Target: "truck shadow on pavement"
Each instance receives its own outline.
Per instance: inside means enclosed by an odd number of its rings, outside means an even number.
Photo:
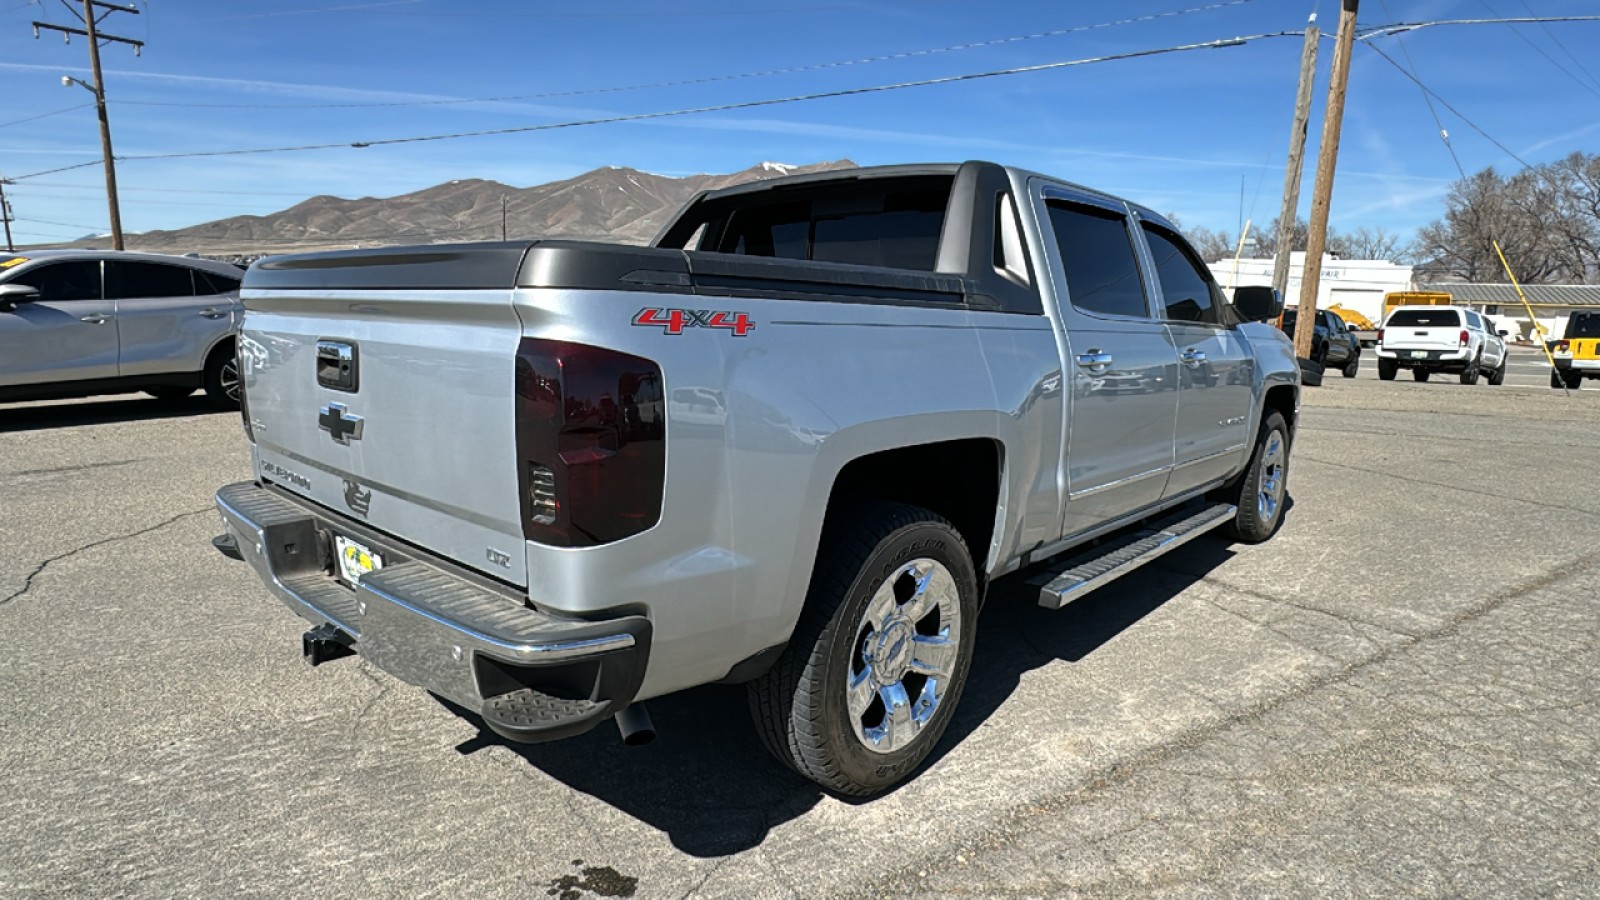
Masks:
[[[0,433],[43,430],[112,423],[201,416],[224,412],[210,404],[202,393],[179,400],[159,400],[138,395],[88,402],[44,405],[0,404]]]
[[[502,745],[562,784],[601,800],[665,833],[678,850],[699,858],[723,857],[760,845],[773,827],[803,815],[823,799],[825,791],[771,759],[757,736],[747,710],[743,685],[710,685],[650,701],[649,707],[660,736],[645,748],[626,748],[609,721],[577,739],[533,745],[508,742],[490,732],[476,715],[442,700],[448,708],[480,729],[480,734],[455,748],[463,755]],[[931,766],[987,722],[1015,691],[1024,673],[1060,661],[1081,661],[1234,556],[1231,543],[1208,535],[1056,612],[1040,607],[1028,570],[994,582],[981,618],[973,667],[954,720],[928,762]],[[850,804],[881,802],[906,785],[873,799],[839,798]]]

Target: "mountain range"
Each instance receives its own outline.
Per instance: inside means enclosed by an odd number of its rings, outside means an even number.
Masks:
[[[229,217],[181,229],[124,235],[129,250],[221,256],[258,256],[263,254],[395,244],[556,237],[642,244],[649,242],[676,210],[697,192],[774,177],[857,167],[850,159],[796,166],[767,162],[730,174],[669,177],[628,168],[604,167],[561,181],[519,188],[484,179],[457,179],[396,197],[348,199],[327,195],[315,196],[276,213]],[[98,237],[75,243],[76,247],[107,244]]]

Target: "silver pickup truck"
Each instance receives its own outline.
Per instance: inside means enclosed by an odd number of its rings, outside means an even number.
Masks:
[[[885,790],[921,765],[951,719],[971,663],[979,608],[989,581],[1027,567],[1046,606],[1057,607],[1215,526],[1248,543],[1269,539],[1281,522],[1300,388],[1291,343],[1267,322],[1282,308],[1270,288],[1243,288],[1227,300],[1189,246],[1159,214],[1093,190],[989,162],[871,168],[781,179],[701,194],[647,248],[553,240],[369,250],[267,258],[246,273],[239,369],[257,479],[221,488],[219,550],[247,562],[279,599],[312,624],[302,648],[312,665],[356,651],[378,668],[468,708],[506,739],[535,742],[578,734],[613,716],[630,743],[654,735],[643,700],[711,682],[747,682],[756,727],[775,756],[832,791],[860,795]]]

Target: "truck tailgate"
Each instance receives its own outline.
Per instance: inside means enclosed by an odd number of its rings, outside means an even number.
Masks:
[[[284,290],[247,290],[240,354],[247,417],[255,440],[263,479],[389,534],[519,586],[527,584],[519,497],[505,486],[517,484],[514,385],[515,360],[521,329],[508,289],[409,292],[398,290]]]

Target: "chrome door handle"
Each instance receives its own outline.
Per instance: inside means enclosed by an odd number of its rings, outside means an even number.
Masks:
[[[1092,369],[1103,369],[1110,366],[1113,362],[1113,356],[1107,353],[1103,353],[1096,349],[1092,349],[1076,357],[1077,364],[1081,367]]]
[[[200,310],[198,315],[210,319],[217,319],[226,315],[226,311],[220,310],[213,307]]]
[[[81,317],[80,320],[85,323],[97,325],[102,324],[111,317],[104,314],[97,313]]]
[[[1180,356],[1180,360],[1186,365],[1192,368],[1198,367],[1202,363],[1206,361],[1206,356],[1204,352],[1190,348],[1184,351]]]

